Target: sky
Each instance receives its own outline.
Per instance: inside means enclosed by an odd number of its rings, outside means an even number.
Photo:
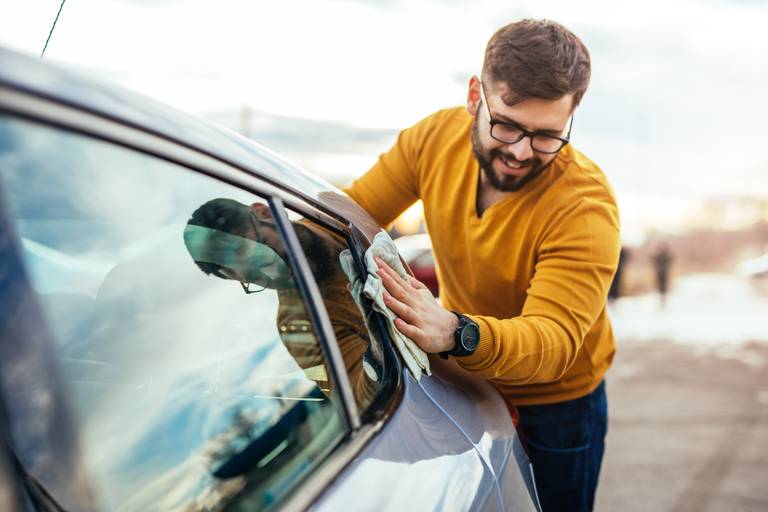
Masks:
[[[576,114],[572,143],[602,167],[615,189],[622,214],[625,239],[636,240],[649,230],[678,231],[696,223],[707,201],[730,203],[732,225],[754,221],[755,209],[738,206],[768,200],[766,143],[768,110],[768,0],[650,0],[642,2],[453,0],[414,1],[290,0],[283,1],[69,0],[64,7],[44,59],[73,67],[196,114],[220,120],[249,108],[251,122],[275,149],[335,183],[343,183],[364,172],[393,142],[395,133],[440,108],[464,104],[468,79],[480,69],[485,44],[496,28],[521,17],[552,18],[572,29],[591,50],[593,70],[590,88]],[[57,0],[0,0],[0,45],[39,55],[61,2]],[[312,132],[272,145],[269,130],[289,120],[292,127],[302,120],[308,126],[322,126],[324,147],[302,152]],[[350,132],[359,134],[366,144],[346,144]]]

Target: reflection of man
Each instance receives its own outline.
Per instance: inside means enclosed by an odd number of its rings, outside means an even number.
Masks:
[[[184,234],[185,245],[198,267],[207,274],[240,282],[246,293],[253,293],[269,289],[276,291],[279,302],[277,321],[279,336],[290,353],[308,377],[327,393],[331,390],[330,374],[304,304],[301,294],[295,284],[286,253],[268,207],[257,203],[249,207],[234,200],[220,198],[209,201],[196,210],[187,223]],[[315,277],[327,310],[359,405],[364,407],[370,402],[378,387],[376,380],[381,377],[362,370],[364,360],[377,367],[368,350],[370,345],[368,334],[359,312],[347,289],[348,280],[338,265],[339,253],[345,248],[337,239],[310,223],[292,223]]]
[[[418,199],[423,200],[425,220],[432,240],[441,284],[441,303],[436,302],[424,285],[415,281],[407,283],[380,262],[386,303],[398,316],[396,326],[429,353],[454,356],[460,367],[491,381],[520,412],[519,430],[527,444],[544,510],[591,510],[603,453],[607,416],[603,377],[614,355],[614,339],[605,308],[606,296],[619,256],[619,229],[616,202],[602,170],[569,144],[574,113],[590,81],[590,56],[578,37],[555,22],[525,20],[502,27],[488,43],[481,75],[470,78],[466,107],[441,110],[402,132],[393,148],[382,156],[372,169],[346,191],[384,227]]]

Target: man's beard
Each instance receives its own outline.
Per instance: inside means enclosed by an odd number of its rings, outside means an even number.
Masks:
[[[517,160],[512,154],[501,151],[501,148],[495,148],[487,151],[483,148],[479,138],[477,115],[472,126],[471,138],[474,154],[479,164],[480,168],[486,177],[491,187],[497,190],[505,192],[513,192],[519,190],[546,170],[546,169],[554,160],[544,163],[538,158],[533,158],[522,161]],[[520,177],[505,175],[497,175],[493,167],[493,160],[498,157],[525,166],[531,166],[531,170],[526,174]]]

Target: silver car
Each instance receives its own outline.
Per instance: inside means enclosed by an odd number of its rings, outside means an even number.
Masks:
[[[6,445],[0,452],[0,510],[342,510],[539,510],[531,470],[504,401],[490,385],[432,357],[432,374],[415,379],[393,347],[385,318],[349,284],[365,272],[363,256],[380,227],[340,191],[249,140],[139,96],[5,50],[0,52],[0,427]]]

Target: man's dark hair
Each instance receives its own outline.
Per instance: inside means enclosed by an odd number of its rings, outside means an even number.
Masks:
[[[224,198],[217,198],[206,202],[194,211],[187,224],[205,227],[251,239],[253,239],[253,221],[250,207],[235,200]],[[306,226],[300,223],[293,222],[294,229],[310,264],[311,269],[317,281],[321,282],[336,271],[335,264],[338,260],[339,247],[332,248],[326,241],[320,239]],[[205,273],[224,278],[219,272],[221,265],[207,262],[195,261],[198,267]]]
[[[483,81],[502,83],[509,88],[503,99],[507,105],[513,105],[530,98],[539,98],[549,100],[556,100],[568,94],[573,94],[573,109],[579,104],[589,85],[591,71],[590,54],[580,39],[562,25],[553,21],[525,19],[507,25],[498,30],[491,38],[486,48],[482,76]]]
[[[217,198],[208,201],[196,209],[186,224],[195,225],[233,234],[247,238],[248,231],[251,221],[249,207],[232,199],[222,198]],[[206,274],[213,274],[219,277],[223,277],[217,272],[223,267],[214,263],[195,261],[198,267]]]

